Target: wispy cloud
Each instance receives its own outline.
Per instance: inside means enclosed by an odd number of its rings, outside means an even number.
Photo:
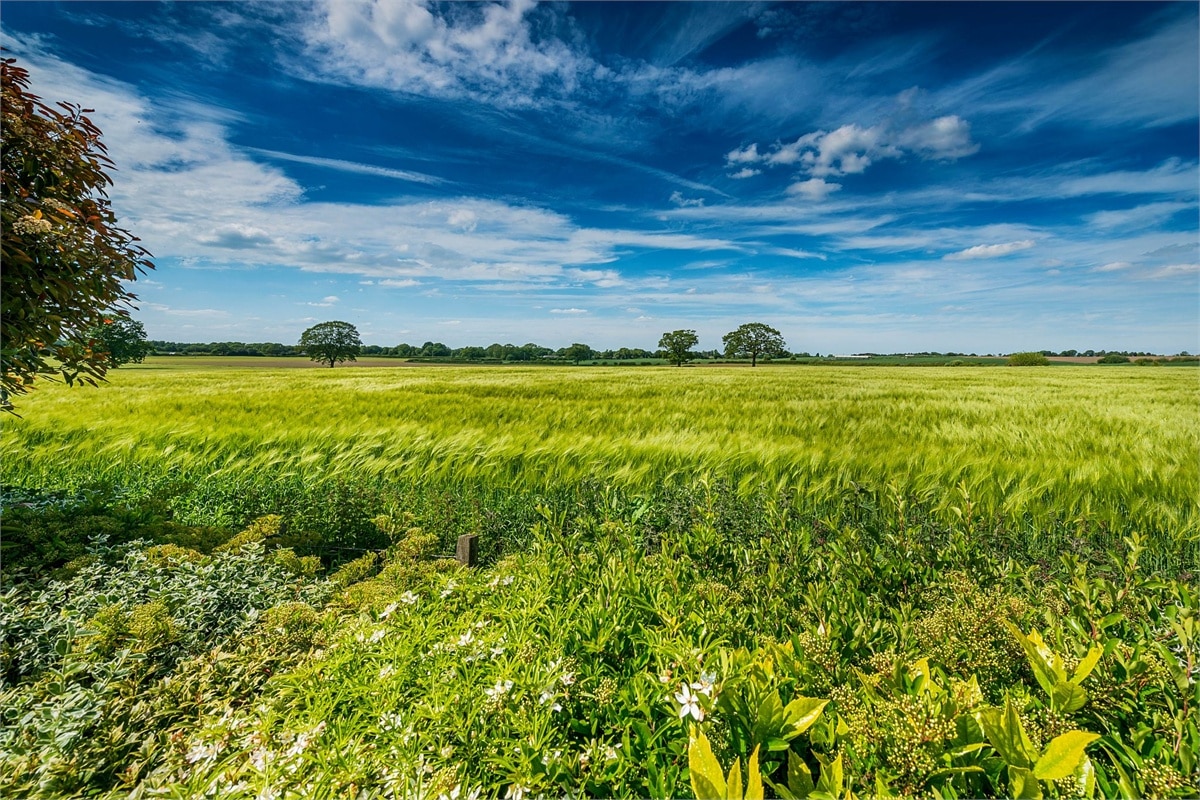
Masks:
[[[977,245],[942,257],[946,260],[962,260],[996,258],[1032,248],[1036,245],[1036,241],[1028,239],[1009,243]]]
[[[423,173],[406,170],[402,170],[357,162],[335,159],[300,155],[256,148],[244,148],[249,152],[273,159],[305,164],[346,172],[390,178],[410,182],[432,185],[446,184],[445,179]]]

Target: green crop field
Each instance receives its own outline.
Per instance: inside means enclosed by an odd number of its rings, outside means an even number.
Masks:
[[[742,796],[742,779],[776,797],[1195,796],[1197,784],[1200,520],[1200,387],[1192,370],[765,365],[704,368],[373,366],[333,369],[245,368],[229,359],[177,358],[117,369],[100,388],[39,385],[3,427],[3,590],[0,594],[0,795],[9,796],[333,797]],[[478,534],[482,563],[469,569],[448,558],[461,534]]]

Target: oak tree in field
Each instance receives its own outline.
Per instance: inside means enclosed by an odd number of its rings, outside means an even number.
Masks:
[[[588,345],[580,343],[574,343],[569,347],[561,351],[563,357],[578,365],[580,361],[593,358],[593,350]]]
[[[105,317],[102,324],[89,331],[89,337],[93,344],[93,349],[103,354],[110,369],[129,363],[141,363],[152,348],[148,342],[143,324],[128,317],[118,316]]]
[[[78,380],[94,384],[111,364],[106,355],[93,347],[88,333],[112,316],[127,317],[121,307],[136,299],[125,284],[154,266],[135,236],[120,228],[106,192],[111,180],[106,173],[113,168],[99,130],[86,115],[92,110],[61,102],[53,109],[28,91],[29,74],[10,57],[0,61],[2,93],[0,132],[0,297],[0,409],[12,411],[12,397],[24,394],[38,375],[61,376],[69,385]]]
[[[698,344],[698,338],[694,330],[678,330],[664,333],[660,339],[658,346],[667,352],[669,360],[677,366],[682,366],[683,362],[689,359],[691,349]]]
[[[327,362],[331,368],[337,363],[348,361],[356,361],[356,356],[363,346],[357,330],[352,324],[341,321],[328,321],[313,326],[304,331],[298,345],[311,360],[323,363]]]
[[[784,353],[786,345],[779,331],[762,323],[753,322],[742,325],[737,329],[722,337],[727,357],[750,357],[754,367],[759,357],[773,357]]]

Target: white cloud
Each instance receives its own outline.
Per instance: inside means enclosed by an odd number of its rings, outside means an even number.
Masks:
[[[793,195],[798,195],[814,201],[821,201],[842,188],[841,184],[828,182],[822,178],[811,178],[804,181],[795,182],[788,187],[787,192]]]
[[[1124,270],[1130,268],[1132,264],[1126,261],[1118,261],[1116,262],[1110,262],[1095,268],[1093,272],[1111,272]]]
[[[745,167],[727,176],[734,179],[746,179],[761,174],[761,170]]]
[[[971,141],[969,123],[957,116],[950,115],[915,124],[899,125],[889,121],[866,128],[855,123],[840,126],[832,131],[818,130],[807,133],[790,142],[776,142],[767,152],[759,153],[756,143],[726,154],[727,168],[737,164],[761,164],[767,167],[798,165],[802,172],[814,178],[837,177],[861,173],[878,160],[913,154],[928,160],[955,160],[978,152],[979,145]],[[747,166],[731,177],[747,177],[758,173]],[[815,191],[829,193],[818,184],[808,184]]]
[[[475,212],[469,209],[455,208],[449,214],[447,220],[449,226],[466,231],[474,231],[478,222],[478,218]]]
[[[419,281],[412,279],[383,279],[378,281],[378,285],[393,288],[408,288],[421,285]]]
[[[1148,277],[1152,279],[1161,279],[1200,274],[1200,264],[1196,263],[1185,263],[1181,264],[1173,264],[1161,267],[1149,273]]]
[[[685,198],[680,191],[676,190],[672,194],[669,199],[674,205],[681,207],[698,207],[704,205],[704,198]]]
[[[999,244],[977,245],[942,257],[946,260],[963,260],[982,259],[999,257],[1031,248],[1037,244],[1034,240],[1029,239]]]
[[[550,309],[550,314],[571,315],[587,314],[589,310],[585,309],[572,307],[570,308],[554,308]]]
[[[1154,226],[1172,217],[1179,212],[1186,210],[1194,210],[1196,205],[1180,202],[1156,202],[1124,209],[1100,211],[1090,214],[1085,218],[1088,224],[1096,228],[1106,230],[1122,228],[1138,228]]]
[[[318,302],[307,302],[305,305],[316,307],[330,307],[341,301],[337,295],[330,295],[323,298]]]
[[[969,124],[959,117],[954,115],[940,117],[927,123],[910,127],[898,133],[895,142],[898,147],[915,152],[925,158],[941,160],[954,160],[971,155],[979,150],[979,145],[971,141]]]
[[[521,107],[535,104],[539,95],[569,95],[583,75],[604,69],[556,37],[536,37],[527,18],[534,9],[534,0],[512,0],[506,3],[456,4],[435,13],[428,4],[414,0],[369,0],[365,2],[321,1],[299,31],[307,47],[312,66],[297,62],[297,68],[306,68],[314,79],[327,80],[331,76],[356,83],[435,97],[482,99],[499,105]]]
[[[445,179],[423,173],[337,159],[297,155],[278,151],[255,148],[246,148],[247,152],[258,154],[274,159],[323,167],[339,171],[393,178],[398,180],[433,185],[446,183]]]
[[[754,163],[759,161],[761,157],[758,152],[757,143],[753,143],[742,149],[735,149],[729,152],[726,156],[726,160],[728,164],[739,164]]]

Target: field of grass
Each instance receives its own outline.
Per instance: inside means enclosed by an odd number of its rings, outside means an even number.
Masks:
[[[852,368],[668,369],[478,367],[329,370],[160,369],[156,366],[121,368],[101,389],[42,386],[22,408],[24,419],[7,422],[0,440],[7,453],[0,476],[9,485],[72,489],[100,482],[134,491],[171,484],[182,494],[210,493],[221,485],[313,483],[337,479],[360,484],[470,482],[536,491],[593,480],[635,493],[707,479],[731,481],[747,493],[766,489],[811,509],[826,508],[863,489],[955,518],[968,503],[976,515],[1017,523],[1103,525],[1194,542],[1200,534],[1200,387],[1191,371]]]
[[[722,790],[732,767],[768,796],[839,800],[857,797],[1195,797],[1200,790],[1200,598],[1195,588],[1200,546],[1200,388],[1190,370],[825,367],[743,369],[460,367],[250,370],[182,358],[120,369],[100,389],[39,386],[2,430],[4,502],[0,591],[0,796],[466,798],[743,796],[743,782]],[[478,533],[484,563],[468,569],[447,557],[460,533]]]

